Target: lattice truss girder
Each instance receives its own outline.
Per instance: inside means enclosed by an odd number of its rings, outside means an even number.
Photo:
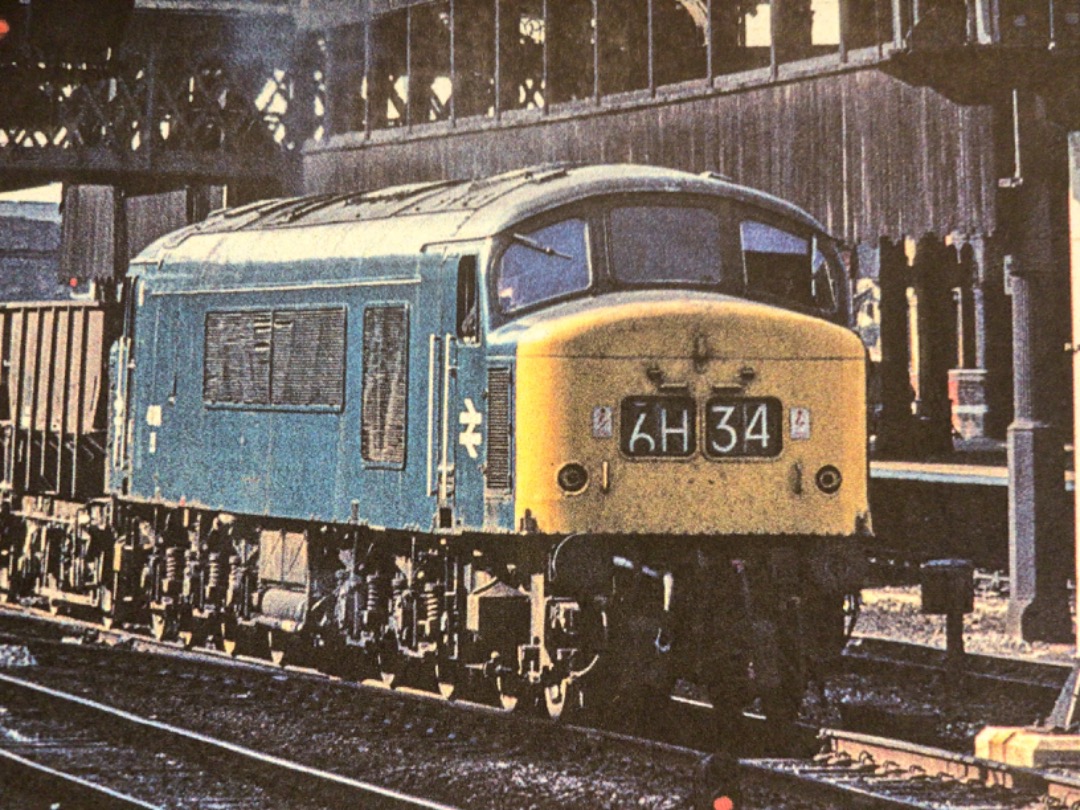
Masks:
[[[138,13],[132,18],[122,46],[94,64],[63,62],[30,45],[0,56],[0,156],[25,160],[33,153],[90,150],[109,156],[116,164],[136,164],[146,168],[158,159],[198,158],[213,155],[218,167],[232,158],[247,164],[290,152],[312,134],[321,107],[319,77],[301,55],[295,30],[288,22]]]

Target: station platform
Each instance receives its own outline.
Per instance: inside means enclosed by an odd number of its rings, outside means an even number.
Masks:
[[[1006,445],[1000,441],[980,439],[966,442],[957,441],[953,452],[926,459],[908,460],[872,458],[870,465],[870,500],[875,539],[870,543],[870,555],[914,564],[927,559],[953,558],[971,559],[979,569],[1007,571],[1009,555],[1008,478]],[[1075,472],[1069,469],[1064,472],[1064,489],[1071,494],[1075,487]],[[1068,511],[1067,520],[1073,520],[1073,499],[1070,494],[1062,508]],[[1071,446],[1063,447],[1063,455],[1071,467]]]
[[[989,465],[959,461],[948,463],[912,461],[881,460],[870,462],[870,479],[912,481],[941,484],[1008,487],[1008,470],[1006,465]],[[1075,486],[1075,472],[1069,469],[1065,474],[1065,486],[1067,491],[1073,491]]]

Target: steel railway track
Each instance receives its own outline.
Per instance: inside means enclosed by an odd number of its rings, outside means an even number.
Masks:
[[[821,733],[820,743],[825,753],[815,758],[803,754],[811,749],[806,730],[798,730],[789,742],[794,753],[772,754],[741,761],[740,772],[746,792],[789,795],[797,802],[813,796],[818,806],[873,808],[1000,808],[1061,807],[1080,806],[1080,780],[1017,769],[934,748],[852,732],[829,730]],[[977,679],[1028,686],[1052,694],[1064,671],[1060,666],[972,656],[971,675]],[[933,670],[940,669],[941,651],[873,641],[855,650],[856,666],[895,666],[900,669]],[[711,708],[706,704],[686,700],[673,702],[701,720]],[[656,741],[602,730],[582,729],[585,733],[656,745]],[[660,745],[692,756],[701,756],[704,746]],[[142,639],[138,642],[186,656],[173,645]],[[268,662],[233,662],[233,667],[270,668]],[[673,724],[686,730],[695,724],[687,714]],[[306,678],[319,677],[315,673],[296,671],[293,675]],[[436,806],[423,804],[386,806]]]
[[[140,716],[0,672],[2,690],[0,724],[5,769],[33,770],[35,780],[57,796],[79,791],[75,805],[89,808],[182,807],[219,808],[233,810],[287,806],[297,808],[361,806],[366,808],[452,810],[449,806],[300,764]],[[168,795],[165,805],[154,803]],[[145,802],[133,796],[141,793]]]
[[[826,729],[821,735],[825,751],[813,760],[747,760],[740,763],[740,777],[745,788],[783,784],[798,797],[820,802],[821,806],[868,809],[901,808],[931,810],[970,810],[1075,807],[1080,799],[1080,779],[1015,767],[937,749],[873,736]]]

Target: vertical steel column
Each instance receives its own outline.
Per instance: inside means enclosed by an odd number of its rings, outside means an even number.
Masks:
[[[916,327],[918,331],[918,349],[919,393],[916,403],[919,431],[919,453],[934,455],[952,451],[951,430],[951,406],[948,394],[948,374],[956,358],[956,332],[951,326],[954,315],[951,287],[957,268],[955,250],[946,246],[940,237],[928,235],[919,240],[913,263],[914,279],[918,296]]]
[[[655,48],[655,0],[647,0],[647,51],[648,63],[647,67],[648,75],[648,83],[650,95],[654,97],[656,93]]]
[[[893,45],[897,48],[902,48],[904,44],[903,19],[903,9],[902,7],[904,0],[892,0],[892,9],[893,25],[892,29],[893,37]]]
[[[543,97],[542,114],[546,116],[549,112],[550,81],[549,74],[549,49],[548,44],[550,37],[550,29],[549,0],[543,0],[542,7],[542,21],[544,33],[544,37],[542,45],[542,77]]]
[[[374,34],[373,35],[374,17],[369,8],[365,22],[364,37],[365,41],[364,48],[364,65],[366,92],[366,99],[364,115],[364,138],[370,138],[372,133],[372,106],[374,93],[373,58]]]
[[[1057,315],[1066,281],[1056,270],[1062,259],[1055,250],[1055,219],[1061,170],[1055,159],[1053,133],[1042,98],[1025,93],[1023,97],[1014,93],[1014,114],[1017,125],[1017,155],[1024,155],[1022,178],[1017,165],[1016,185],[1006,190],[1000,207],[1009,236],[1006,270],[1012,281],[1014,420],[1008,428],[1010,597],[1006,619],[1007,631],[1026,640],[1066,641],[1073,637],[1066,582],[1071,557],[1070,528],[1063,519],[1067,502],[1064,484],[1064,436],[1056,423],[1059,387],[1065,372],[1061,350],[1066,334]]]
[[[714,57],[713,22],[714,24],[713,11],[714,0],[707,0],[706,7],[707,14],[706,29],[706,56],[707,62],[706,77],[711,86],[715,77],[714,66]]]
[[[146,67],[146,85],[145,89],[146,97],[140,144],[140,150],[149,165],[153,158],[155,135],[157,134],[156,119],[156,80],[158,45],[156,39],[150,41]]]
[[[456,126],[456,99],[458,87],[458,81],[456,65],[456,0],[449,0],[449,27],[450,71],[451,90],[449,111],[451,126]]]
[[[593,85],[594,101],[599,106],[601,98],[600,69],[600,37],[599,0],[592,0],[593,24]]]
[[[413,6],[409,5],[406,9],[406,74],[407,78],[406,85],[406,101],[405,108],[406,128],[411,129],[413,121],[412,111],[414,98],[414,79],[412,67],[412,14]]]
[[[782,12],[782,0],[769,0],[770,20],[770,77],[775,80],[778,76],[779,60],[780,55],[778,49],[777,35],[780,29],[779,20],[779,16]]]
[[[336,30],[331,28],[325,32],[325,58],[323,66],[323,79],[325,90],[323,101],[323,141],[328,140],[336,131],[336,109],[337,105],[336,100],[337,68],[334,56],[335,51],[334,42]]]
[[[909,371],[910,351],[907,289],[909,282],[909,271],[903,245],[882,239],[879,246],[880,311],[881,349],[882,357],[879,368],[881,407],[877,428],[877,452],[884,456],[904,456],[911,442],[912,430],[912,391]]]
[[[494,73],[494,95],[493,112],[496,120],[501,119],[501,85],[502,81],[501,72],[502,68],[501,61],[502,28],[501,15],[501,0],[494,0],[494,46],[495,50]]]
[[[1072,326],[1071,353],[1074,391],[1080,391],[1080,131],[1071,131],[1068,138],[1070,178],[1069,195],[1069,230],[1071,293],[1072,308],[1071,317]],[[1080,538],[1080,486],[1074,486],[1074,524],[1073,528],[1075,551],[1074,582],[1080,582],[1080,542],[1075,542],[1075,538]],[[1073,414],[1074,436],[1080,437],[1080,398],[1073,396]],[[1080,443],[1074,442],[1074,469],[1080,469]],[[1080,651],[1080,604],[1077,608],[1076,642]]]
[[[839,0],[838,9],[839,41],[839,58],[842,63],[848,62],[848,29],[850,17],[850,0]]]

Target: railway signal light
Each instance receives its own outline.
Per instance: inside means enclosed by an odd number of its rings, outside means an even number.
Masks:
[[[108,59],[120,46],[134,6],[133,0],[5,0],[0,0],[0,52],[12,59],[24,57],[29,52],[48,62],[67,63],[101,62]]]
[[[695,806],[707,810],[737,810],[741,804],[738,776],[738,759],[730,752],[717,752],[704,760],[699,766],[696,778],[697,784]]]
[[[27,7],[16,0],[0,0],[0,56],[9,59],[13,59],[25,38],[26,27]]]

